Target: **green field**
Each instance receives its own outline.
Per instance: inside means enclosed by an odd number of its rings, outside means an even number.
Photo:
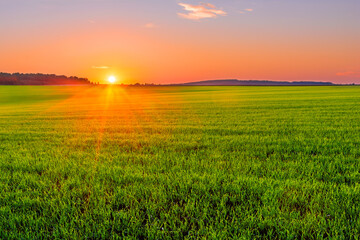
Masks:
[[[131,87],[64,87],[0,86],[0,239],[92,239],[125,238],[170,239],[197,238],[220,239],[264,239],[320,239],[324,238],[343,239],[358,239],[360,235],[360,87],[341,86],[331,87]]]

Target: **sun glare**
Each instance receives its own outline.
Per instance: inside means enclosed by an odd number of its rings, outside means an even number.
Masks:
[[[111,76],[108,78],[108,82],[112,84],[116,82],[116,77],[115,76]]]

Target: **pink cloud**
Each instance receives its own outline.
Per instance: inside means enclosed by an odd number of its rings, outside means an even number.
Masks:
[[[183,18],[194,20],[197,20],[207,18],[215,18],[219,15],[222,16],[226,16],[227,14],[225,11],[218,9],[213,5],[209,3],[202,3],[199,5],[194,5],[182,3],[178,4],[183,7],[188,13],[178,13],[178,17],[179,16]]]
[[[239,11],[240,14],[244,14],[248,12],[252,12],[255,10],[253,9],[249,9],[251,8],[247,9],[246,9]]]
[[[360,77],[360,72],[350,71],[346,71],[348,72],[339,72],[335,75],[339,76],[352,77],[356,77],[356,78]]]
[[[111,67],[107,66],[92,66],[93,69],[108,69]]]
[[[215,5],[208,3],[201,3],[201,5],[206,6],[206,7],[216,9]]]
[[[151,29],[152,28],[156,28],[156,25],[153,23],[147,23],[146,25],[145,23],[145,28],[147,28]]]

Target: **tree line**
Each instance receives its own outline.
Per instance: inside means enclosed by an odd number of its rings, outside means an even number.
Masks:
[[[0,85],[78,85],[93,84],[86,78],[80,78],[73,76],[68,77],[63,75],[48,74],[36,73],[8,73],[0,72]]]

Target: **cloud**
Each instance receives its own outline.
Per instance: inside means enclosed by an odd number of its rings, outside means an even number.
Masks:
[[[360,72],[352,71],[349,71],[345,72],[339,72],[335,75],[339,76],[352,77],[360,78]]]
[[[208,3],[201,3],[202,5],[206,7],[215,9],[216,8],[215,5]]]
[[[238,12],[241,14],[245,14],[247,12],[252,12],[255,10],[253,9],[248,8],[250,9],[245,9],[241,11]]]
[[[150,29],[158,27],[153,23],[148,23],[144,25],[145,28],[149,28]]]
[[[240,14],[244,14],[247,13],[252,12],[255,10],[251,8],[249,8],[239,11]]]
[[[178,4],[183,7],[188,13],[178,13],[178,16],[187,19],[194,20],[198,20],[208,18],[215,18],[220,15],[221,16],[225,16],[228,14],[224,11],[216,8],[213,4],[207,3],[202,3],[199,5],[194,5],[182,3]]]
[[[105,66],[92,66],[93,69],[108,69],[111,67]]]

